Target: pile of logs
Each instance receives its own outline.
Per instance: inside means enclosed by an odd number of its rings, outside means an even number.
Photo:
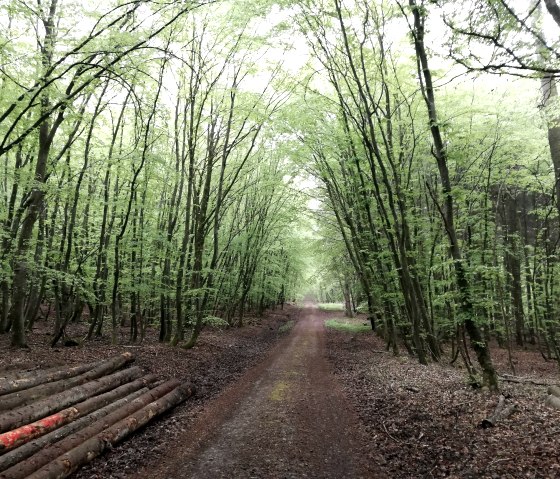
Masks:
[[[45,479],[66,477],[155,418],[183,401],[192,395],[193,389],[175,379],[158,382],[155,375],[144,375],[139,367],[126,367],[135,359],[129,352],[107,360],[59,369],[16,373],[0,378],[0,479],[18,479],[22,478]]]
[[[509,382],[525,384],[532,384],[538,386],[547,386],[547,396],[545,400],[545,405],[556,409],[560,409],[560,386],[552,385],[547,382],[543,382],[542,380],[504,375],[500,380]]]

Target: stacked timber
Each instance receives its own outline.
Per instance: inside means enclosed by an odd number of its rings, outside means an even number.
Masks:
[[[0,479],[21,479],[25,478],[46,479],[67,477],[107,449],[117,444],[153,419],[190,397],[193,392],[192,388],[174,379],[158,382],[155,375],[146,375],[137,367],[128,367],[134,360],[133,354],[126,353],[103,361],[70,367],[28,372],[14,373],[0,379]]]

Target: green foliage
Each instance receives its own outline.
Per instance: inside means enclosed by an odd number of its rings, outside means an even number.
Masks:
[[[316,306],[321,310],[326,311],[343,311],[344,307],[342,303],[320,303]]]
[[[213,327],[218,328],[225,328],[229,327],[229,324],[222,318],[215,316],[206,316],[203,320],[204,325]]]
[[[326,327],[342,331],[349,332],[356,334],[371,331],[371,327],[370,325],[359,320],[334,319],[330,319],[325,321]]]
[[[470,0],[471,10],[454,1],[441,11],[433,1],[420,10],[432,21],[439,12],[446,17],[451,58],[437,42],[430,45],[439,114],[430,124],[418,86],[416,61],[402,12],[392,2],[249,2],[244,0],[204,3],[192,10],[185,2],[110,2],[99,7],[70,2],[56,12],[56,33],[48,39],[40,12],[13,0],[0,5],[0,282],[2,298],[10,299],[18,261],[25,261],[30,306],[35,294],[70,305],[86,302],[94,310],[100,334],[107,325],[100,322],[109,312],[115,330],[121,317],[139,313],[160,325],[165,342],[211,325],[242,324],[247,309],[259,314],[268,307],[302,298],[319,300],[321,309],[341,311],[346,303],[377,319],[382,329],[418,351],[418,343],[455,338],[467,318],[498,337],[513,337],[514,319],[521,319],[524,336],[540,334],[553,353],[558,334],[558,211],[553,193],[556,181],[547,135],[554,124],[558,98],[541,99],[541,80],[463,74],[456,61],[480,68],[488,49],[475,50],[485,41],[476,32],[497,36],[513,49],[496,49],[495,62],[518,50],[530,76],[547,64],[553,74],[557,69],[557,40],[547,40],[548,53],[535,49],[533,34],[503,6],[514,3]],[[429,127],[438,126],[444,140],[460,262],[451,260],[444,215],[446,202]],[[36,172],[42,142],[38,127],[52,128],[57,118],[62,118],[48,147],[45,172]],[[466,318],[457,271],[463,271],[473,309]],[[21,224],[38,212],[27,237]],[[35,192],[42,196],[33,212],[28,201]],[[539,27],[536,9],[526,18]],[[458,32],[466,24],[474,35]]]
[[[290,331],[293,327],[295,323],[293,320],[290,320],[285,323],[279,328],[279,332],[285,333]]]

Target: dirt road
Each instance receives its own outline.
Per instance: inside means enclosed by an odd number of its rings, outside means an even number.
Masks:
[[[142,477],[179,478],[351,478],[369,477],[359,459],[364,444],[357,438],[356,418],[334,377],[326,357],[325,345],[324,314],[309,305],[303,309],[290,334],[278,343],[262,363],[249,371],[238,381],[215,400],[209,403],[193,424],[187,425],[184,437],[157,467],[143,473]]]

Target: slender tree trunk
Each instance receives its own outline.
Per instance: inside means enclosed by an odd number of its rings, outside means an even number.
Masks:
[[[558,92],[555,77],[551,75],[545,75],[541,81],[542,102],[547,110],[545,113],[547,117],[548,128],[547,132],[549,148],[553,165],[555,181],[556,205],[560,213],[560,117],[556,112],[556,104],[558,97]]]
[[[44,188],[40,186],[46,182],[47,174],[48,158],[55,135],[64,118],[64,110],[60,110],[58,115],[52,123],[48,119],[39,126],[39,143],[34,175],[37,185],[29,192],[29,196],[25,206],[27,213],[23,219],[14,257],[14,274],[12,288],[12,304],[11,315],[12,330],[11,345],[17,347],[27,347],[25,332],[25,312],[24,307],[27,294],[29,267],[27,261],[27,256],[35,224],[42,211],[45,194]],[[51,0],[48,11],[48,17],[41,19],[45,30],[41,54],[42,67],[46,71],[51,65],[56,35],[55,22],[58,0]],[[44,114],[50,110],[51,106],[48,94],[44,93],[41,99],[41,112]]]
[[[409,0],[409,5],[412,10],[414,21],[412,32],[417,57],[421,89],[427,107],[433,143],[433,151],[439,171],[444,199],[444,207],[442,213],[442,217],[450,245],[450,250],[455,270],[457,285],[459,291],[465,328],[471,340],[471,343],[483,372],[484,382],[492,391],[498,390],[498,378],[492,362],[489,348],[475,319],[468,281],[463,259],[454,224],[454,209],[451,184],[447,162],[447,152],[442,137],[439,125],[431,72],[428,61],[424,40],[424,25],[426,12],[424,2],[418,5],[415,0]]]

